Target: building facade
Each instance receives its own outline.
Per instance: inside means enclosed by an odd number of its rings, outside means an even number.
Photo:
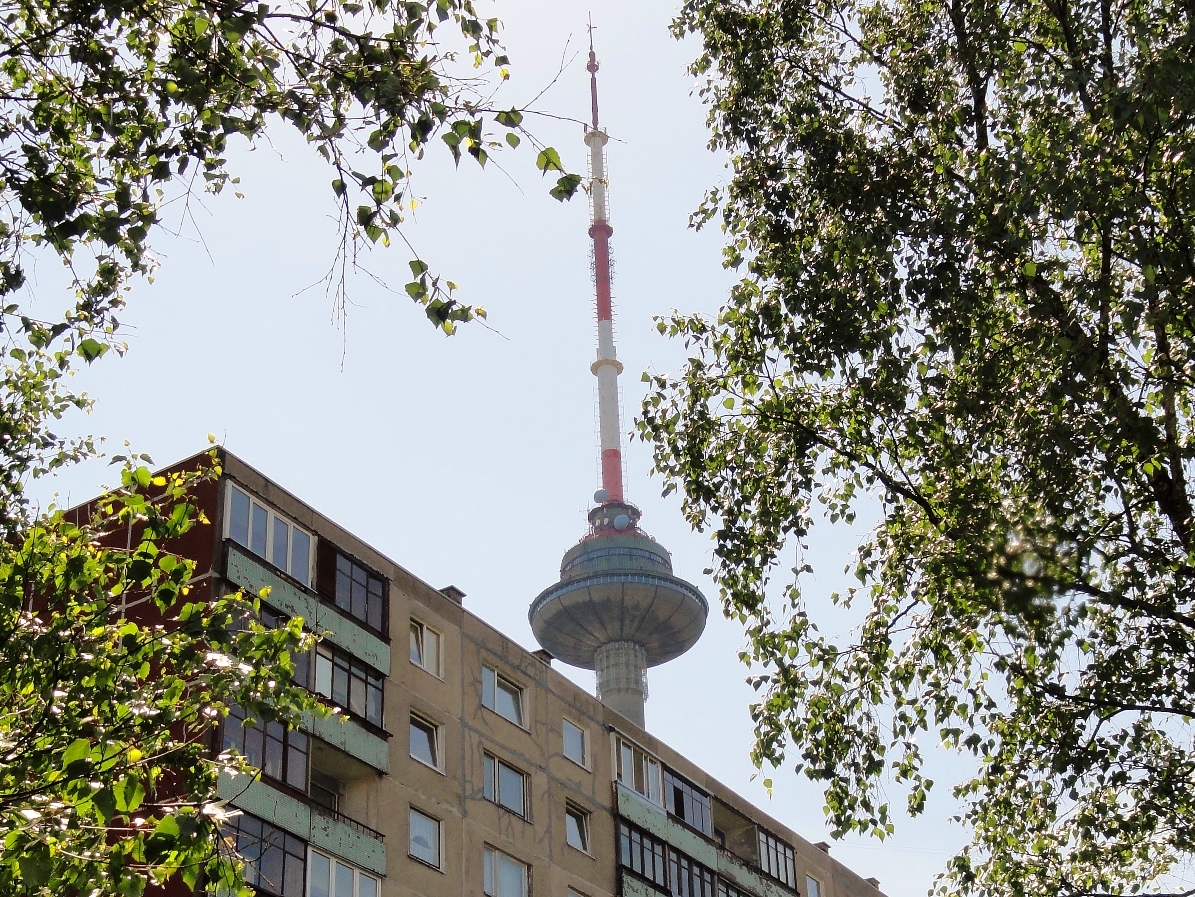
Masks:
[[[326,636],[298,665],[301,682],[343,713],[334,718],[307,718],[300,730],[243,725],[234,709],[213,747],[239,750],[263,770],[258,778],[221,778],[220,793],[239,812],[227,826],[227,841],[244,856],[249,883],[270,897],[616,897],[877,897],[878,883],[860,877],[764,813],[559,673],[545,652],[529,652],[467,611],[460,590],[432,588],[226,451],[222,453],[222,477],[196,495],[214,526],[195,529],[180,548],[196,560],[214,590],[270,591],[262,603],[265,621],[299,616]]]

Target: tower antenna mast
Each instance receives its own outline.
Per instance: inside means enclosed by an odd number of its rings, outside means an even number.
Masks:
[[[584,140],[589,149],[589,192],[591,208],[591,225],[588,231],[593,243],[598,344],[596,357],[590,368],[598,381],[598,401],[602,486],[606,494],[604,501],[621,503],[624,499],[620,413],[617,377],[624,369],[616,354],[613,333],[611,288],[612,266],[609,242],[613,230],[608,220],[607,185],[604,148],[609,137],[599,124],[597,77],[599,66],[593,45],[593,27],[590,21],[589,30],[590,47],[587,69],[590,74],[591,126],[585,130]]]

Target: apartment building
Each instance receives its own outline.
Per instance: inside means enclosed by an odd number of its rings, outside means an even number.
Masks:
[[[220,795],[239,811],[226,828],[227,839],[244,856],[249,883],[269,897],[616,897],[877,897],[878,882],[862,878],[707,775],[683,756],[558,673],[544,651],[528,651],[468,612],[459,589],[431,587],[228,452],[221,452],[222,477],[196,494],[214,526],[195,529],[180,547],[207,572],[214,590],[269,591],[262,610],[265,620],[299,616],[327,635],[298,666],[305,686],[342,712],[335,718],[307,718],[299,729],[243,724],[235,711],[224,723],[216,747],[237,748],[262,769],[258,778],[221,779]]]

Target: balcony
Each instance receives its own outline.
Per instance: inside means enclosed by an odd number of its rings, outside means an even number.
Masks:
[[[741,856],[722,848],[693,829],[669,817],[664,809],[618,782],[615,786],[617,814],[667,843],[712,870],[721,878],[738,887],[761,897],[793,897],[793,892],[750,866]],[[623,876],[625,897],[639,897],[640,883],[631,876]]]
[[[303,801],[260,780],[242,776],[235,778],[222,772],[218,781],[217,795],[235,807],[260,818],[306,841],[316,848],[341,858],[363,869],[385,877],[387,871],[385,846],[382,834],[349,817]]]

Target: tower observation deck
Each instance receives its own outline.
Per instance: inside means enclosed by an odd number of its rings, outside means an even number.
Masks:
[[[536,639],[545,650],[564,663],[596,671],[598,699],[637,724],[643,727],[647,669],[678,657],[694,645],[704,630],[709,605],[697,588],[673,574],[669,553],[639,528],[640,511],[624,497],[617,377],[623,368],[614,348],[612,317],[610,238],[614,232],[608,221],[604,148],[609,136],[599,127],[596,71],[598,67],[590,30],[589,60],[592,126],[586,128],[584,139],[590,153],[588,187],[591,206],[597,321],[597,355],[590,368],[597,378],[602,486],[594,495],[596,506],[588,513],[590,531],[563,556],[559,582],[542,591],[529,608],[529,617]]]

